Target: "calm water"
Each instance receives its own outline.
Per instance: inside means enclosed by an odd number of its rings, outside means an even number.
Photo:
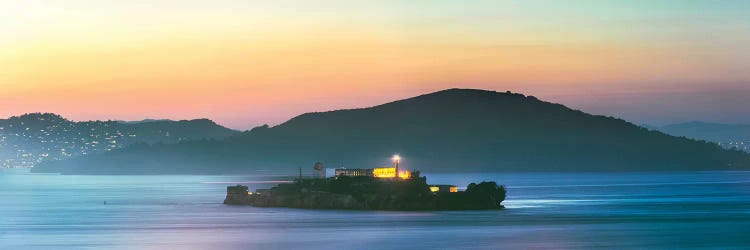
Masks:
[[[215,176],[74,176],[42,175],[3,171],[0,175],[0,249],[73,249],[78,248],[101,249],[361,249],[496,249],[543,248],[556,249],[669,248],[750,249],[750,172],[609,173],[562,174],[556,173],[473,174],[453,175],[426,174],[430,183],[467,185],[470,181],[494,180],[508,185],[509,195],[504,211],[452,212],[407,212],[327,211],[227,206],[221,204],[227,184],[244,183],[254,189],[270,185],[257,183],[259,177]]]

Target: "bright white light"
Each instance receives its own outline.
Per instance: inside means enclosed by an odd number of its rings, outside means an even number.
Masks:
[[[394,162],[400,162],[401,158],[399,155],[394,155],[392,159],[393,159]]]

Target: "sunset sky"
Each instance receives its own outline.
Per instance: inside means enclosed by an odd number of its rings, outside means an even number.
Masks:
[[[189,119],[206,117],[233,128],[245,129],[264,124],[277,124],[304,112],[368,106],[452,87],[473,88],[519,92],[598,114],[614,115],[636,123],[660,124],[696,120],[737,123],[750,120],[750,1],[675,0],[619,1],[435,1],[181,1],[173,0],[129,1],[101,0],[34,1],[0,0],[0,118],[31,112],[54,112],[75,120],[105,119],[136,120],[147,118]]]

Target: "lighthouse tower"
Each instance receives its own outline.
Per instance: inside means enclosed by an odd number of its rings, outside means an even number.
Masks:
[[[401,159],[399,155],[394,155],[392,159],[394,163],[395,173],[394,179],[395,178],[399,178],[399,164]]]

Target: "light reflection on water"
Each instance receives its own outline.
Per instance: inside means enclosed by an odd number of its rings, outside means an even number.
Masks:
[[[0,177],[0,249],[100,248],[113,249],[204,249],[208,248],[241,249],[295,249],[458,249],[539,248],[562,249],[593,248],[746,248],[750,243],[750,182],[750,172],[610,173],[576,173],[426,174],[430,183],[466,185],[471,182],[494,180],[508,186],[509,196],[505,204],[508,209],[500,211],[405,212],[369,211],[336,211],[222,206],[226,186],[242,182],[253,189],[270,187],[277,178],[245,176],[62,176],[1,172]]]

